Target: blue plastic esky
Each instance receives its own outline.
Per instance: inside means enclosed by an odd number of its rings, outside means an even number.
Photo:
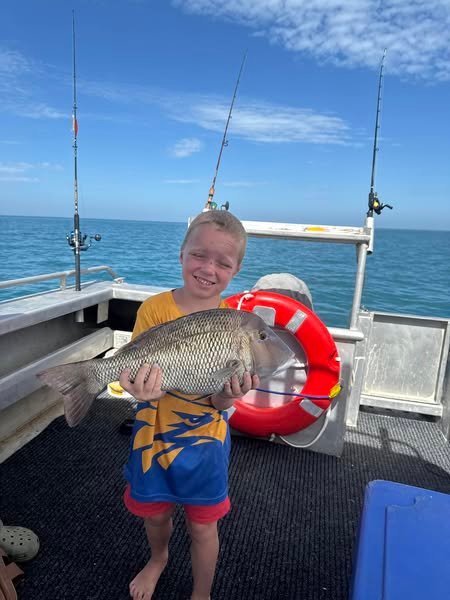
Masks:
[[[78,108],[78,166],[81,217],[183,221],[203,208],[212,180],[235,83],[244,52],[248,51],[216,185],[215,199],[219,205],[229,200],[233,212],[243,219],[329,224],[362,225],[369,190],[379,66],[384,46],[387,50],[375,188],[383,202],[395,205],[393,211],[385,210],[377,220],[380,227],[450,229],[450,6],[447,0],[381,2],[373,0],[239,0],[62,0],[2,0],[0,24],[0,214],[72,216],[73,212],[72,87],[72,7],[75,11]]]

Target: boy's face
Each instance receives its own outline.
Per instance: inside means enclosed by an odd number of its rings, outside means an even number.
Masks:
[[[240,270],[239,257],[239,243],[228,233],[219,229],[214,224],[202,224],[192,233],[180,255],[185,290],[195,298],[204,299],[219,296],[226,288],[233,277]]]

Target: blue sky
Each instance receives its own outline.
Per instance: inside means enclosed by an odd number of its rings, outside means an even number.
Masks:
[[[72,7],[76,18],[77,63],[79,208],[81,217],[183,221],[203,208],[212,181],[235,83],[244,52],[248,52],[216,184],[216,203],[230,202],[231,210],[244,219],[344,225],[363,224],[369,190],[379,66],[383,48],[387,47],[375,189],[382,201],[395,206],[377,218],[379,227],[450,229],[450,4],[448,0],[252,0],[2,0],[0,26],[0,214],[72,216],[73,210],[72,87]]]

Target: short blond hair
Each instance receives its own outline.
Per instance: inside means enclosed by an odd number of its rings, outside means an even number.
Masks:
[[[239,245],[238,261],[240,265],[245,255],[247,240],[247,234],[240,220],[227,210],[208,210],[197,215],[191,222],[181,246],[182,252],[188,240],[194,231],[201,225],[208,224],[215,226],[220,230],[230,234],[236,241]]]

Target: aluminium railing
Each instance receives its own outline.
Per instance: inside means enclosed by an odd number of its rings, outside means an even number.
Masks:
[[[54,279],[59,279],[60,284],[60,289],[63,290],[67,288],[67,278],[75,276],[75,270],[67,270],[69,271],[64,271],[27,277],[0,282],[0,289],[3,289],[16,286],[41,282]],[[108,272],[116,283],[121,283],[125,280],[116,274],[109,266],[101,265],[102,266],[91,267],[81,270],[81,274],[89,274],[101,272]]]

